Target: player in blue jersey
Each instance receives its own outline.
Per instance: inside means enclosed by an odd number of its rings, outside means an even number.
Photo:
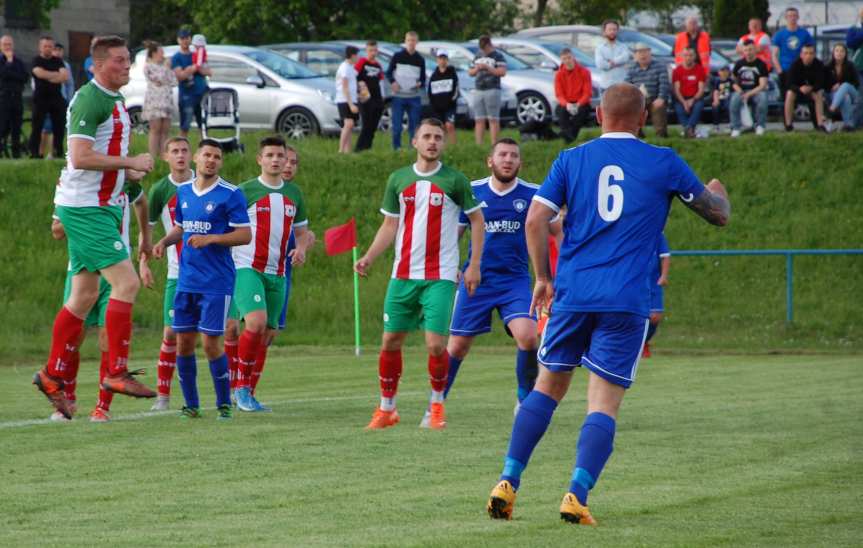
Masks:
[[[650,277],[651,282],[650,293],[649,324],[642,354],[642,358],[651,358],[651,352],[649,343],[656,331],[663,318],[664,312],[664,288],[668,282],[668,275],[670,267],[670,251],[667,239],[664,234],[660,234],[656,252],[651,256]]]
[[[235,283],[235,270],[230,248],[251,242],[251,233],[245,199],[237,187],[226,182],[219,175],[223,160],[223,152],[219,142],[211,139],[203,139],[194,155],[196,179],[178,187],[174,228],[153,249],[157,258],[164,256],[165,248],[182,240],[184,249],[180,256],[178,284],[174,302],[173,330],[177,333],[177,371],[185,402],[181,416],[188,418],[201,418],[201,413],[196,380],[197,372],[195,349],[198,333],[202,335],[204,351],[208,359],[216,393],[216,401],[219,419],[230,419],[232,415],[227,359],[221,341]]]
[[[578,441],[576,462],[569,489],[560,507],[561,518],[569,522],[596,525],[587,506],[587,496],[611,454],[618,411],[626,389],[633,383],[647,327],[649,309],[650,261],[674,196],[714,225],[726,225],[731,210],[723,184],[713,179],[705,189],[690,168],[672,149],[648,145],[635,137],[646,121],[643,94],[631,84],[618,84],[606,89],[597,112],[603,137],[560,153],[542,186],[533,199],[527,218],[528,247],[536,278],[531,311],[544,306],[553,299],[551,316],[543,333],[538,356],[541,367],[534,390],[524,399],[516,416],[502,474],[489,499],[486,510],[493,519],[510,519],[521,476],[532,452],[549,425],[554,410],[568,390],[574,368],[583,365],[589,372],[587,388],[587,412]],[[548,222],[565,204],[569,210],[563,225],[564,238],[553,289],[550,280],[548,264]]]
[[[473,296],[469,296],[462,280],[456,295],[448,342],[449,366],[447,383],[443,398],[447,397],[463,360],[469,351],[476,336],[491,331],[492,314],[496,310],[504,323],[508,334],[515,339],[517,347],[516,367],[517,399],[520,403],[532,389],[537,373],[536,351],[537,347],[536,317],[530,313],[531,283],[524,226],[531,200],[539,187],[517,177],[522,163],[518,142],[505,137],[495,143],[487,159],[487,164],[492,173],[489,177],[471,182],[473,193],[483,209],[486,244],[483,249],[481,260],[481,274],[483,282],[476,290]],[[469,221],[462,212],[460,220],[459,236],[469,227]],[[560,224],[554,218],[551,227],[552,233],[560,233]],[[428,427],[431,412],[427,411],[420,427]]]

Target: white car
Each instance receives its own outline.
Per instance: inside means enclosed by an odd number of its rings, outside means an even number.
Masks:
[[[294,139],[320,134],[337,134],[340,130],[338,110],[335,103],[335,85],[331,78],[321,76],[302,65],[272,51],[252,47],[211,45],[207,47],[208,63],[213,73],[208,79],[210,88],[223,87],[238,91],[240,127],[244,129],[266,129],[276,131]],[[140,116],[147,84],[142,70],[146,61],[146,50],[136,54],[131,70],[131,80],[121,91],[126,99],[126,104],[136,128],[146,127]],[[168,59],[178,50],[178,46],[166,46],[163,51]],[[173,119],[176,124],[180,118],[175,109]],[[176,105],[177,89],[174,93]]]

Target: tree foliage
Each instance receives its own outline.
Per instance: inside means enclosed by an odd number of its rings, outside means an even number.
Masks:
[[[714,0],[713,21],[713,34],[717,36],[737,37],[747,32],[747,21],[753,17],[758,17],[766,22],[769,16],[769,0]]]

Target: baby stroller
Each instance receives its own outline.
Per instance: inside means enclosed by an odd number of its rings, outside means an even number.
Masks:
[[[239,98],[236,90],[229,88],[211,88],[205,93],[201,104],[203,120],[202,137],[216,140],[221,144],[225,152],[244,151],[244,147],[240,141],[239,112]],[[214,130],[224,130],[233,131],[233,136],[227,137],[216,137],[210,133]]]

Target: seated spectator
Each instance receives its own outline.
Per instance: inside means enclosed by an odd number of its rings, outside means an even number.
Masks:
[[[592,92],[592,86],[591,73],[577,62],[570,48],[563,48],[560,53],[561,64],[555,75],[554,84],[557,103],[556,111],[563,139],[568,144],[576,140],[581,129],[587,120],[590,109],[590,103]]]
[[[679,122],[684,129],[684,136],[693,139],[696,135],[695,131],[700,118],[704,103],[706,76],[704,69],[695,63],[696,52],[691,48],[685,48],[682,53],[683,63],[674,68],[672,75],[673,92],[675,99],[674,105]]]
[[[793,118],[797,102],[802,102],[808,105],[814,127],[818,130],[827,132],[824,122],[824,107],[825,69],[824,65],[815,55],[815,46],[810,44],[803,47],[799,58],[791,65],[788,75],[788,91],[786,92],[784,108],[786,131],[793,131]]]
[[[853,51],[851,58],[858,72],[858,75],[863,74],[863,9],[861,7],[857,21],[847,30],[846,37],[846,44],[849,49]],[[855,111],[855,128],[863,127],[863,99],[857,100]],[[861,84],[858,88],[858,94],[863,98],[863,78],[861,78]]]
[[[650,46],[644,43],[637,43],[634,49],[635,62],[628,71],[626,76],[625,81],[639,88],[645,96],[645,106],[649,113],[657,136],[662,137],[667,137],[667,122],[666,105],[669,94],[669,87],[668,70],[664,65],[652,59],[652,54]]]
[[[855,66],[848,58],[848,48],[840,42],[833,47],[832,58],[827,66],[825,87],[830,99],[829,113],[831,117],[836,116],[840,112],[844,130],[849,131],[854,129],[854,103],[860,101],[858,90],[860,83],[859,75]]]
[[[764,62],[757,58],[755,43],[748,39],[744,45],[744,58],[737,61],[734,66],[733,73],[733,88],[734,92],[730,101],[731,137],[739,137],[742,128],[741,113],[744,107],[754,108],[755,114],[755,130],[757,135],[761,135],[765,132],[768,104],[767,92],[768,86],[768,71]]]
[[[733,81],[731,77],[731,69],[727,66],[723,66],[719,68],[717,76],[713,77],[711,82],[712,98],[712,113],[714,128],[714,132],[719,132],[719,127],[722,120],[723,113],[729,113],[729,104],[733,88]]]

